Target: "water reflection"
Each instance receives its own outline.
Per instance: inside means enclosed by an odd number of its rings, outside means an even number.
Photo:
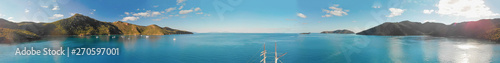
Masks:
[[[160,35],[153,35],[149,36],[145,36],[147,40],[149,40],[151,42],[158,42],[159,38],[160,39],[164,37]]]
[[[452,40],[448,40],[448,42],[439,42],[439,50],[438,52],[439,56],[439,60],[442,62],[446,62],[447,63],[451,62],[456,63],[490,63],[493,55],[492,45],[490,44],[481,44],[478,40],[468,39],[450,39]],[[464,42],[459,42],[461,41],[466,41]]]
[[[422,47],[422,53],[424,57],[423,56],[423,61],[428,62],[438,62],[438,60],[435,60],[437,56],[436,50],[437,52],[438,48],[436,47],[440,45],[438,43],[443,41],[441,40],[425,40],[424,42],[420,42],[421,46],[422,45],[421,49]]]
[[[121,35],[119,39],[118,37],[118,42],[122,42],[125,49],[129,50],[133,50],[134,47],[135,49],[135,44],[137,43],[137,39],[138,39],[137,35],[123,35],[122,37]]]
[[[49,48],[53,50],[56,49],[61,49],[61,47],[65,47],[62,45],[62,42],[63,44],[66,39],[67,38],[58,38],[60,39],[54,38],[52,39],[56,39],[58,40],[50,40],[50,44],[51,48]],[[52,56],[54,61],[61,61],[58,59],[62,56]]]
[[[495,44],[490,44],[489,41],[479,40],[475,39],[453,38],[419,37],[400,37],[396,36],[394,37],[390,37],[388,42],[389,46],[388,45],[389,51],[389,57],[392,62],[398,63],[415,62],[419,62],[420,57],[422,57],[423,62],[431,62],[454,63],[489,63],[494,55],[493,46]],[[423,39],[432,39],[430,40],[421,40]],[[418,41],[416,41],[412,39],[416,39]],[[417,56],[421,54],[423,55],[421,56]],[[420,45],[421,47],[418,46]]]
[[[405,58],[404,54],[402,46],[403,46],[402,43],[401,39],[400,38],[402,37],[398,36],[397,37],[393,37],[389,38],[389,43],[386,44],[389,44],[389,55],[390,53],[389,57],[390,57],[392,62],[397,63],[405,63],[403,62],[404,60],[404,56]]]

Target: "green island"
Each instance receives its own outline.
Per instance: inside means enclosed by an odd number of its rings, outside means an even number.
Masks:
[[[449,25],[446,25],[442,23],[428,22],[424,23],[416,22],[405,21],[397,22],[387,22],[364,31],[355,34],[362,35],[373,35],[394,36],[398,36],[419,35],[424,35],[440,37],[461,37],[472,38],[485,39],[499,42],[500,38],[500,18],[495,18],[497,19],[484,19],[476,21],[471,21],[458,23],[454,23]]]
[[[106,22],[100,21],[80,14],[76,14],[71,17],[59,20],[49,23],[41,23],[27,22],[15,23],[4,19],[0,19],[0,42],[22,42],[35,40],[39,40],[41,37],[51,35],[77,35],[81,36],[90,35],[159,35],[182,34],[193,34],[192,32],[174,29],[167,27],[161,27],[157,25],[142,26],[128,23],[120,21],[112,22]]]

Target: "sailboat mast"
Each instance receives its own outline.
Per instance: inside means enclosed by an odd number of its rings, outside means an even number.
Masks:
[[[277,52],[277,46],[276,48],[277,44],[275,41],[275,63],[277,63],[278,59]]]
[[[287,54],[287,52],[279,56],[277,54],[277,43],[275,41],[275,63],[277,63],[279,60],[279,58]]]
[[[267,53],[265,49],[266,49],[265,46],[265,42],[263,46],[264,46],[263,52],[262,50],[261,54],[262,52],[261,56],[263,56],[263,58],[260,62],[266,63],[266,59],[265,61],[266,57],[266,53]]]

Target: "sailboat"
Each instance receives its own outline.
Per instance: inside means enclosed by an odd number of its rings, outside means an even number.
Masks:
[[[275,57],[274,63],[278,63],[280,57],[284,56],[284,55],[288,53],[281,54],[283,55],[278,56],[277,51],[277,46],[276,48],[277,44],[275,41],[275,53],[274,51],[275,55],[274,57]],[[263,59],[259,62],[266,63],[266,57],[267,59],[266,54],[267,53],[265,49],[265,42],[264,44],[264,50],[260,53],[263,53],[259,56],[263,56]],[[280,62],[282,63],[281,60]]]

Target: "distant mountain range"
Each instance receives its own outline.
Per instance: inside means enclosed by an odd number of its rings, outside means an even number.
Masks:
[[[120,21],[112,22],[104,22],[79,14],[72,15],[74,16],[49,23],[41,23],[27,22],[15,23],[8,21],[4,19],[0,19],[0,43],[4,42],[18,42],[36,40],[40,39],[40,37],[50,35],[113,35],[158,35],[181,34],[193,34],[192,32],[174,29],[167,27],[161,27],[157,25],[153,25],[143,26],[132,24]],[[362,35],[376,35],[397,36],[420,35],[425,35],[443,37],[465,37],[485,39],[496,41],[500,41],[500,19],[484,19],[477,21],[472,21],[459,23],[455,23],[448,25],[440,23],[428,22],[424,23],[416,22],[405,21],[397,22],[387,22],[369,29],[363,31],[355,34]],[[320,33],[355,33],[348,30],[336,30],[334,31],[324,31]]]
[[[4,19],[0,19],[0,42],[18,42],[35,40],[40,39],[40,36],[53,35],[110,35],[158,35],[181,34],[193,34],[192,32],[174,29],[167,27],[161,27],[156,25],[142,26],[128,23],[119,21],[113,22],[104,22],[79,14],[72,15],[74,16],[49,23],[41,23],[27,22],[15,23],[8,21]]]
[[[457,23],[452,23],[454,24],[446,25],[441,23],[425,22],[427,23],[413,22],[408,21],[396,22],[387,22],[377,26],[361,32],[360,32],[356,34],[363,35],[378,35],[397,36],[418,35],[426,35],[444,37],[466,37],[475,38],[486,39],[495,41],[499,41],[500,37],[500,19],[481,19],[483,20]]]
[[[342,34],[354,34],[354,32],[349,30],[343,29],[345,30],[341,30],[327,31],[323,31],[320,33],[329,33]]]

